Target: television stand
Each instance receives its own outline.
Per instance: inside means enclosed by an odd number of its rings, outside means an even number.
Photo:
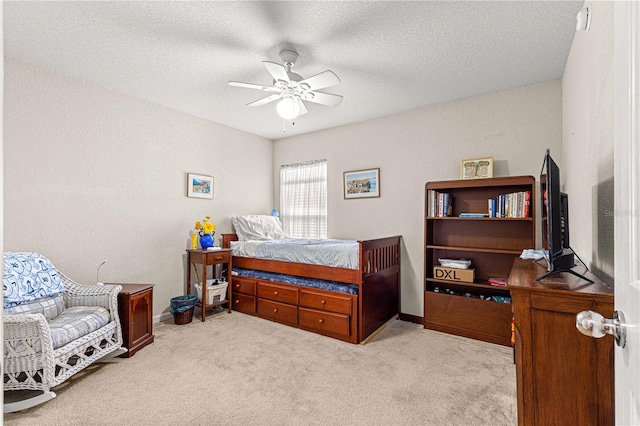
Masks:
[[[575,329],[576,314],[584,310],[596,311],[608,318],[612,318],[614,307],[614,291],[589,272],[584,273],[596,283],[590,284],[567,274],[552,277],[544,282],[533,281],[535,277],[545,273],[547,268],[529,260],[516,258],[507,281],[507,288],[511,292],[514,322],[518,425],[537,426],[568,424],[615,425],[614,384],[614,338],[609,334],[600,339],[587,338]],[[579,392],[583,389],[597,389],[597,392]],[[568,406],[571,411],[570,419],[567,415]]]
[[[561,269],[556,269],[548,272],[536,278],[535,277],[535,281],[540,281],[551,276],[564,272],[572,274],[577,277],[587,281],[593,285],[594,281],[588,278],[583,275],[578,273],[571,269],[567,268],[559,268]]]
[[[561,255],[557,255],[551,258],[551,255],[545,256],[549,271],[539,277],[535,278],[535,281],[539,281],[543,279],[559,273],[566,272],[587,281],[592,284],[594,283],[592,280],[581,274],[574,271],[573,269],[576,265],[575,257],[577,257],[581,264],[586,268],[586,272],[588,272],[588,268],[577,254],[569,247],[564,247]]]

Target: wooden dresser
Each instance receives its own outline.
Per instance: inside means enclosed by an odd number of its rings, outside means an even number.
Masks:
[[[596,283],[592,284],[565,273],[553,276],[539,282],[534,279],[547,271],[542,260],[541,265],[530,260],[516,259],[508,279],[508,288],[511,292],[515,327],[515,354],[517,381],[518,425],[614,425],[614,338],[610,335],[597,339],[583,335],[575,328],[576,314],[582,311],[591,310],[600,313],[606,318],[613,318],[613,290],[598,280],[591,274],[586,275]]]

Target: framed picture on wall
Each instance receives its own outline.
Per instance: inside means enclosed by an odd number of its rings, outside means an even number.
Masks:
[[[369,198],[380,197],[380,181],[379,176],[380,172],[379,168],[353,171],[343,172],[344,182],[344,199]]]
[[[194,198],[213,199],[213,178],[214,177],[210,176],[188,173],[187,180],[187,196]]]
[[[468,179],[489,178],[493,177],[493,157],[482,157],[484,158],[469,159],[461,160],[460,173],[460,179],[464,180]]]

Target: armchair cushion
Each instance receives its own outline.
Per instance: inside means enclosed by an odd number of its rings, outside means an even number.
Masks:
[[[51,334],[54,350],[59,348],[108,324],[110,320],[110,315],[106,308],[96,306],[78,306],[67,308],[61,315],[48,322]]]
[[[57,271],[51,262],[41,254],[28,252],[12,252],[4,254],[4,267],[3,271],[4,285],[4,307],[7,308],[48,296],[60,293],[64,291],[64,286],[61,281]]]

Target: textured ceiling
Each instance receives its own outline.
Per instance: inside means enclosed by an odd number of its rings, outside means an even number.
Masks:
[[[574,35],[576,13],[581,9],[583,1],[460,2],[456,1],[334,2],[247,2],[24,2],[4,2],[4,49],[5,55],[273,140],[433,105],[561,78]],[[229,80],[269,85],[273,82],[261,61],[281,62],[278,53],[285,48],[296,50],[300,56],[293,70],[306,78],[328,69],[338,74],[342,84],[323,90],[344,96],[343,102],[336,108],[307,103],[309,113],[287,123],[285,131],[273,103],[258,108],[245,105],[267,95],[261,91],[227,86]]]

